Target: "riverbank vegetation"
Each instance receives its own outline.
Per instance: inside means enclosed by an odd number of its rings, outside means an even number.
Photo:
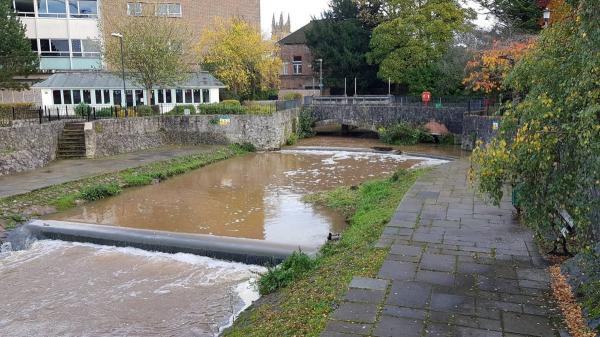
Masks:
[[[257,284],[261,293],[270,295],[264,296],[238,318],[232,327],[224,332],[224,336],[234,337],[261,336],[318,336],[325,326],[329,315],[341,300],[353,276],[376,277],[388,250],[375,248],[375,244],[405,193],[413,184],[422,171],[402,170],[390,178],[375,180],[364,183],[357,187],[341,187],[331,191],[316,194],[306,197],[306,201],[338,210],[347,217],[349,226],[338,241],[326,243],[314,259],[298,252],[278,267],[272,268],[260,278]]]
[[[68,209],[86,202],[98,200],[119,194],[126,188],[148,185],[162,181],[174,176],[188,172],[216,162],[254,151],[254,147],[250,144],[235,144],[217,150],[185,156],[169,160],[154,163],[114,173],[100,175],[62,184],[49,187],[24,194],[0,199],[0,223],[6,229],[10,229],[32,217],[41,216]]]

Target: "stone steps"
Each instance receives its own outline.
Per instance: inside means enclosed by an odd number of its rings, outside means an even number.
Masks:
[[[86,150],[84,128],[84,123],[69,123],[66,124],[60,137],[59,138],[57,156],[60,159],[69,159],[84,158],[86,155]]]

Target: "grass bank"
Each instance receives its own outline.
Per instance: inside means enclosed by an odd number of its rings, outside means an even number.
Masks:
[[[357,188],[345,187],[307,197],[307,201],[339,210],[347,216],[350,227],[344,232],[340,241],[326,244],[314,260],[300,254],[294,255],[278,268],[272,269],[259,280],[258,285],[262,293],[276,291],[263,297],[239,317],[231,328],[225,331],[223,335],[231,337],[266,336],[318,336],[325,326],[329,315],[341,300],[353,276],[376,277],[388,250],[374,248],[374,244],[379,238],[383,230],[405,193],[413,184],[422,171],[406,171],[402,170],[389,179],[375,180],[364,183]]]
[[[119,194],[126,188],[153,184],[183,173],[223,160],[247,153],[254,150],[251,145],[232,145],[220,149],[208,152],[179,157],[174,159],[154,163],[114,173],[105,174],[86,178],[79,180],[49,187],[24,194],[0,199],[0,224],[6,229],[11,229],[30,218],[41,216],[68,209],[84,203],[101,199]]]

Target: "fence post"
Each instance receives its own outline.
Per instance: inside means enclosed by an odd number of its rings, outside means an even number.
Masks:
[[[90,116],[91,114],[90,107],[89,107],[86,109],[87,113],[87,120],[89,123],[91,116]]]
[[[471,114],[471,99],[469,99],[468,104],[468,113]]]
[[[16,120],[16,115],[15,108],[13,105],[12,110],[12,119],[15,120]]]
[[[42,124],[42,122],[43,114],[41,105],[38,111],[39,119],[39,123]]]
[[[61,108],[57,107],[57,118],[60,122],[60,110],[59,109]]]
[[[96,108],[94,107],[92,108],[93,114],[93,120],[96,120]]]

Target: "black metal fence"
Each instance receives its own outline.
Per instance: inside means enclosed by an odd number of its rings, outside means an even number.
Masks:
[[[167,115],[221,114],[249,114],[268,115],[276,112],[300,107],[302,102],[297,100],[290,101],[269,101],[253,102],[243,105],[211,104],[197,106],[192,104],[164,104],[149,106],[132,106],[128,107],[116,106],[65,105],[59,106],[33,107],[12,107],[0,109],[0,127],[5,127],[21,123],[37,123],[41,124],[54,121],[65,120],[82,120],[89,121],[105,119],[140,117]]]

